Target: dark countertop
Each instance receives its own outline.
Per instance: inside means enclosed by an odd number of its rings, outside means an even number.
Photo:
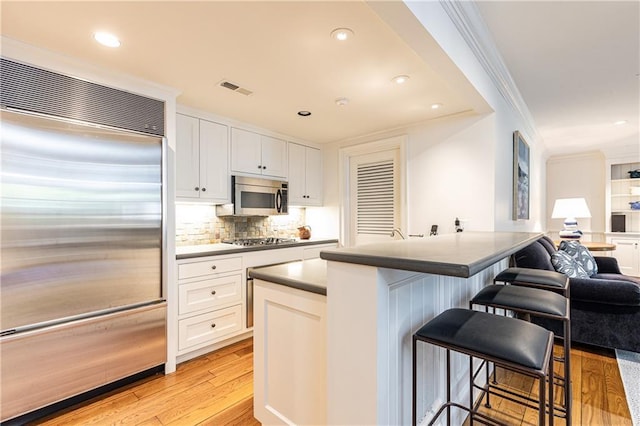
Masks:
[[[327,275],[326,270],[327,266],[327,262],[321,259],[309,259],[311,260],[298,261],[280,264],[278,265],[255,268],[250,271],[251,277],[302,290],[324,295],[326,295],[327,279]]]
[[[247,252],[295,247],[334,243],[338,243],[338,239],[311,239],[309,240],[297,240],[296,242],[275,244],[271,245],[241,246],[225,243],[182,246],[176,246],[176,260],[209,256],[242,253]]]
[[[541,237],[543,233],[493,232],[463,232],[454,234],[445,234],[433,237],[415,238],[363,245],[357,247],[322,250],[320,257],[326,260],[434,274],[467,278],[521,249]]]

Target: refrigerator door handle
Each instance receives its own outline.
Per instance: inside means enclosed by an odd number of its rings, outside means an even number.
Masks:
[[[89,313],[70,316],[28,325],[0,331],[0,337],[1,337],[24,333],[45,328],[77,321],[99,317],[116,313],[142,308],[167,302],[165,299],[157,299],[150,301],[144,302],[95,311]]]

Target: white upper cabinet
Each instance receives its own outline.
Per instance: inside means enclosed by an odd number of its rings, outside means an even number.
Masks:
[[[228,127],[214,122],[204,120],[200,120],[200,198],[204,198],[222,202],[230,202],[230,179],[228,163],[229,154],[228,133]]]
[[[262,162],[262,174],[276,177],[287,178],[288,175],[287,170],[287,142],[282,140],[266,136],[261,136]]]
[[[321,153],[319,149],[314,148],[293,143],[289,143],[289,202],[291,205],[308,206],[321,206],[322,180],[322,162]]]
[[[234,172],[272,177],[278,179],[287,179],[287,143],[282,140],[262,135],[252,132],[236,128],[232,128],[231,133],[231,170]]]
[[[230,182],[228,166],[229,147],[228,149],[228,126],[177,113],[176,166],[176,197],[204,200],[216,203],[227,203],[230,199]]]
[[[176,124],[176,197],[199,197],[199,186],[199,120],[195,118],[178,114]]]

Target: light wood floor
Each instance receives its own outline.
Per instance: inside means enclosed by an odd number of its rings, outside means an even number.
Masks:
[[[252,340],[249,339],[179,365],[176,372],[167,376],[157,375],[43,419],[33,425],[189,425],[260,425],[253,417],[253,372],[252,361],[253,353]],[[596,353],[580,348],[572,348],[573,407],[574,425],[632,425],[615,357],[607,353]],[[522,408],[508,401],[493,399],[493,409],[499,412],[503,420],[512,425],[535,425],[537,419],[535,410]],[[524,390],[538,389],[533,382],[509,376],[507,372],[506,378],[512,386]],[[564,421],[560,419],[556,424],[564,425]]]
[[[571,369],[573,397],[572,402],[572,424],[579,426],[591,425],[596,426],[633,426],[617,362],[613,351],[600,350],[596,348],[573,347],[571,351]],[[508,424],[527,426],[537,425],[538,417],[537,410],[525,407],[503,399],[492,397],[492,409],[481,411],[490,412],[492,416]],[[498,369],[498,382],[503,383],[508,383],[512,388],[537,398],[538,385],[537,381]],[[562,402],[562,389],[558,385],[554,389],[555,401]],[[563,367],[561,363],[555,363],[555,373],[561,376]],[[561,418],[555,418],[554,425],[566,426],[566,422]],[[556,346],[555,350],[557,355],[561,354],[561,348]]]

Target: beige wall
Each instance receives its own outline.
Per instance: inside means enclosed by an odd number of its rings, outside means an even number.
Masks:
[[[588,232],[593,233],[592,240],[600,240],[605,230],[606,159],[603,153],[597,151],[570,155],[551,157],[547,160],[546,175],[546,205],[547,227],[549,231],[557,236],[557,232],[563,228],[563,219],[551,219],[554,201],[559,198],[573,198],[584,197],[591,212],[592,218],[578,218],[579,229],[583,231],[588,236]]]

